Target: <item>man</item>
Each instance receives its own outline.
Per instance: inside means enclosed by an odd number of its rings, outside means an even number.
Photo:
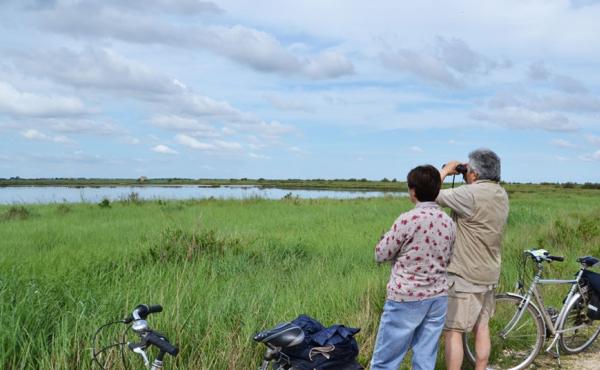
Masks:
[[[499,280],[501,259],[501,243],[508,216],[508,197],[505,191],[500,185],[500,158],[490,149],[477,149],[469,154],[469,162],[461,168],[458,161],[449,162],[440,172],[442,181],[449,175],[454,175],[462,171],[466,184],[457,188],[441,190],[436,200],[439,205],[450,208],[457,227],[457,238],[448,271],[449,278],[448,311],[444,329],[446,366],[448,370],[460,370],[463,359],[462,333],[471,331],[475,334],[476,370],[486,369],[491,347],[488,323],[495,310],[494,289]]]

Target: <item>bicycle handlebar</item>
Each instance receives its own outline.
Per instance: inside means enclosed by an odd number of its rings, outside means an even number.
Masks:
[[[152,331],[150,331],[145,334],[144,338],[148,343],[156,346],[160,350],[169,354],[172,356],[177,356],[179,349],[168,341],[167,338]]]
[[[135,320],[145,319],[149,314],[162,312],[163,308],[161,305],[151,305],[149,306],[144,304],[140,304],[133,310],[132,314],[123,319],[123,323],[127,324]]]
[[[556,256],[550,255],[548,251],[544,249],[538,249],[536,250],[526,250],[525,253],[532,257],[534,259],[538,262],[547,261],[547,262],[554,261],[560,262],[564,261],[564,257],[562,256]]]

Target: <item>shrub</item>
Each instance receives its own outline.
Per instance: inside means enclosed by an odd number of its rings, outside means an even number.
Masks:
[[[139,193],[131,191],[126,197],[122,199],[124,203],[139,205],[142,203],[142,199],[140,197]]]
[[[148,256],[152,262],[165,262],[190,261],[205,256],[218,256],[222,255],[227,251],[237,251],[239,243],[237,239],[227,239],[218,238],[216,234],[213,230],[198,232],[185,231],[181,229],[174,229],[168,228],[163,231],[155,244],[150,248]]]
[[[69,213],[72,209],[68,204],[66,204],[62,203],[64,204],[59,204],[57,207],[57,213],[61,214],[65,214]]]
[[[298,205],[300,202],[300,198],[297,194],[295,197],[292,193],[293,192],[289,192],[283,196],[282,199],[283,201],[287,201],[291,202],[296,205]]]
[[[24,220],[28,219],[31,215],[30,211],[24,207],[22,206],[13,206],[1,216],[2,221],[3,220]]]
[[[111,203],[109,199],[107,198],[103,198],[101,202],[98,203],[98,206],[101,208],[109,208],[111,207]]]

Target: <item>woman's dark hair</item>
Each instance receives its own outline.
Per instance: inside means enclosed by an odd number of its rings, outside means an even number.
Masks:
[[[439,193],[441,186],[441,177],[439,172],[433,165],[424,165],[413,168],[408,174],[407,177],[408,188],[415,190],[416,197],[420,202],[431,201],[435,201]]]

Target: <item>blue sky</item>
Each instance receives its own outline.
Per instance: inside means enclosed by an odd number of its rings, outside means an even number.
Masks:
[[[403,178],[410,168],[427,162],[438,166],[451,159],[464,160],[472,149],[486,146],[496,151],[503,160],[503,180],[526,182],[557,181],[600,182],[600,24],[600,2],[555,0],[449,1],[283,1],[113,0],[0,1],[0,177],[75,177],[306,178]]]

